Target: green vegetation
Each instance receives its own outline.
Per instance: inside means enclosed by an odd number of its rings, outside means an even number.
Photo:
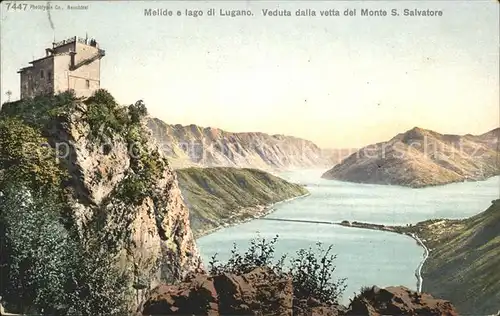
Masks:
[[[0,113],[0,190],[12,181],[16,181],[31,189],[41,188],[41,194],[51,191],[59,191],[64,185],[68,175],[58,159],[59,153],[49,144],[48,139],[49,132],[60,118],[74,110],[77,100],[72,93],[67,92],[54,96],[44,96],[3,104]]]
[[[50,191],[56,190],[67,177],[66,173],[58,164],[56,151],[49,145],[46,138],[42,137],[40,131],[24,123],[18,117],[0,117],[0,189],[8,183],[12,181],[17,181],[30,188],[44,188]]]
[[[426,243],[431,250],[430,255],[423,267],[423,290],[431,293],[436,296],[450,300],[462,314],[491,315],[499,310],[500,294],[500,200],[496,200],[487,210],[473,217],[463,220],[436,220],[423,222],[416,225],[415,230]]]
[[[0,284],[3,298],[8,302],[6,309],[23,313],[53,315],[79,315],[83,316],[98,315],[126,315],[126,303],[129,294],[124,281],[126,277],[114,268],[113,259],[108,253],[103,253],[100,245],[81,245],[61,223],[60,214],[62,206],[55,198],[33,194],[33,190],[28,190],[16,184],[11,184],[3,190],[0,199],[0,272]]]
[[[87,108],[85,116],[90,128],[90,135],[91,140],[101,143],[108,139],[112,139],[119,135],[122,136],[125,134],[129,127],[131,120],[127,112],[125,107],[120,107],[109,92],[102,90],[98,90],[95,94],[83,102],[87,105]]]
[[[130,153],[131,168],[115,194],[127,203],[135,203],[151,192],[151,182],[162,173],[167,162],[157,152],[147,153],[147,138],[140,124],[147,111],[143,102],[139,101],[127,107],[119,106],[111,95],[105,90],[99,90],[91,97],[85,100],[78,99],[70,92],[52,96],[44,96],[3,104],[0,113],[0,293],[7,302],[6,309],[12,312],[58,315],[127,315],[131,295],[128,277],[116,268],[114,253],[108,252],[110,248],[100,242],[109,238],[96,231],[82,240],[80,234],[76,232],[66,194],[76,191],[71,185],[66,158],[55,150],[57,142],[67,140],[58,138],[60,130],[69,131],[76,124],[90,127],[88,135],[83,135],[92,146],[122,142],[138,150]]]
[[[330,253],[332,246],[329,246],[326,250],[322,247],[321,243],[317,243],[317,249],[310,248],[297,251],[296,257],[289,260],[289,266],[286,265],[286,256],[282,256],[277,262],[274,262],[275,246],[279,236],[277,236],[268,242],[265,238],[259,239],[251,239],[249,248],[242,254],[239,253],[235,243],[231,256],[226,263],[222,263],[217,260],[217,254],[214,255],[209,263],[209,271],[211,275],[219,275],[223,273],[245,274],[259,267],[269,267],[278,275],[291,277],[294,290],[294,300],[299,300],[313,298],[323,302],[338,303],[346,287],[346,279],[340,279],[334,280],[333,275],[336,268],[333,262],[337,257]]]
[[[123,192],[117,193],[128,203],[136,203],[147,194],[152,179],[160,175],[167,162],[159,158],[159,153],[146,153],[147,139],[141,126],[141,121],[147,114],[147,110],[142,100],[128,106],[119,106],[111,94],[103,89],[99,89],[94,95],[82,102],[87,106],[84,111],[81,102],[72,92],[66,92],[53,96],[49,95],[3,104],[0,114],[0,188],[11,179],[16,179],[22,182],[30,188],[44,188],[52,190],[57,190],[65,187],[67,176],[64,165],[65,161],[58,159],[60,156],[48,141],[54,129],[58,129],[60,124],[69,124],[70,116],[80,111],[81,117],[88,125],[90,129],[88,139],[96,145],[108,143],[119,137],[123,137],[131,150],[131,158],[132,170],[136,173],[129,176],[123,184]]]
[[[129,175],[122,183],[121,189],[118,193],[118,197],[128,204],[133,204],[140,203],[145,196],[153,196],[156,194],[152,189],[154,180],[160,177],[168,164],[166,160],[161,158],[158,151],[147,152],[147,145],[148,139],[139,125],[134,123],[129,130],[127,134],[127,140],[129,152],[131,168],[134,173]]]
[[[56,312],[64,304],[66,299],[64,291],[66,280],[65,274],[70,268],[71,245],[66,231],[58,220],[58,214],[59,206],[50,199],[43,199],[39,197],[31,197],[29,191],[17,186],[8,186],[1,192],[5,195],[0,199],[0,223],[2,235],[1,260],[2,275],[1,280],[2,296],[17,310],[25,312],[34,312],[43,310],[51,314]],[[25,305],[34,310],[25,310]]]
[[[65,92],[54,96],[40,96],[30,99],[25,99],[18,101],[3,104],[0,113],[0,118],[10,117],[19,119],[25,124],[45,133],[59,121],[57,120],[64,117],[74,112],[78,104],[78,100],[72,92]]]
[[[242,169],[226,167],[215,167],[213,168],[189,168],[176,170],[178,181],[190,213],[191,226],[196,236],[200,236],[205,232],[224,224],[231,220],[236,220],[255,215],[255,211],[244,212],[245,208],[262,206],[309,193],[303,186],[289,182],[266,172],[254,169]]]

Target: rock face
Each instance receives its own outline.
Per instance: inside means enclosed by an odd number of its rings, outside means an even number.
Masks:
[[[166,163],[151,182],[151,195],[142,196],[132,203],[123,199],[120,192],[125,184],[135,173],[131,170],[132,154],[126,140],[120,134],[112,135],[103,143],[88,139],[90,126],[85,121],[86,104],[79,104],[75,112],[53,124],[48,133],[49,142],[62,153],[61,157],[71,176],[67,198],[73,222],[83,240],[95,240],[107,246],[110,252],[116,253],[119,267],[129,272],[134,280],[146,280],[142,286],[153,287],[162,282],[173,282],[181,279],[188,273],[200,265],[200,257],[190,227],[189,214],[181,195],[175,174],[170,168],[152,138],[148,142],[144,152]],[[147,139],[150,132],[144,125],[138,132]]]
[[[212,277],[202,274],[193,275],[185,281],[177,285],[161,285],[150,292],[147,300],[143,307],[143,315],[257,315],[281,316],[292,315],[306,316],[368,315],[372,316],[387,315],[446,315],[453,316],[457,314],[452,305],[446,301],[435,299],[431,296],[426,294],[421,295],[402,287],[392,287],[385,289],[379,289],[375,287],[355,298],[349,308],[329,303],[321,302],[313,298],[298,300],[294,299],[294,291],[291,279],[285,276],[278,276],[267,268],[257,268],[252,271],[243,275],[225,274]]]
[[[179,125],[169,125],[158,119],[152,119],[148,121],[148,125],[175,169],[193,166],[219,166],[256,168],[264,170],[289,169],[298,168],[325,167],[337,162],[340,156],[345,156],[347,151],[331,150],[322,150],[316,145],[310,141],[294,137],[281,135],[270,135],[263,133],[233,133],[210,127],[205,128],[194,125],[185,126]]]
[[[189,280],[189,282],[184,282],[178,285],[161,285],[153,290],[149,295],[144,307],[143,313],[150,315],[207,315],[212,316],[219,315],[217,294],[213,280],[202,274],[198,274]]]
[[[308,192],[304,187],[298,184],[294,184],[261,170],[224,167],[215,167],[211,168],[188,168],[175,170],[181,190],[190,212],[191,226],[196,238],[225,224],[233,224],[265,214],[266,205],[307,194]]]
[[[368,146],[349,156],[324,174],[322,178],[362,183],[402,185],[412,187],[420,187],[466,181],[482,180],[492,176],[500,174],[498,167],[498,139],[500,135],[500,128],[478,136],[468,135],[463,136],[453,135],[444,135],[416,127],[406,132],[398,135],[388,141]]]
[[[364,291],[353,300],[349,310],[345,315],[353,316],[362,315],[372,316],[393,315],[418,315],[441,316],[454,316],[458,314],[450,302],[434,298],[430,295],[425,293],[421,294],[410,290],[404,287],[388,287],[384,289],[380,289],[376,287],[373,287]]]

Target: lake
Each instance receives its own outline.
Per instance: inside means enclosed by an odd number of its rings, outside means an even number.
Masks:
[[[410,237],[387,232],[375,231],[323,224],[268,221],[256,219],[236,226],[225,228],[201,238],[197,242],[206,267],[211,256],[216,252],[220,260],[228,260],[234,242],[242,252],[247,249],[248,241],[259,236],[269,238],[279,235],[276,251],[277,258],[283,254],[293,256],[298,249],[314,247],[316,242],[322,242],[325,246],[333,245],[333,253],[337,254],[335,278],[346,278],[347,286],[342,302],[348,304],[349,298],[363,286],[376,285],[380,287],[395,285],[402,285],[416,290],[415,270],[422,259],[424,250]],[[357,184],[319,178],[325,170],[302,170],[279,174],[281,177],[290,181],[307,185],[310,195],[306,197],[276,205],[275,211],[266,217],[273,218],[331,221],[353,220],[382,224],[403,225],[433,218],[465,218],[484,211],[499,194],[499,185],[500,177],[494,177],[485,181],[457,183],[441,186],[416,189],[394,186]]]

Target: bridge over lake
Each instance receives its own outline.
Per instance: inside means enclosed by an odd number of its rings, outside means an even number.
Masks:
[[[274,221],[289,222],[317,224],[339,225],[340,225],[340,223],[331,221],[308,220],[296,219],[292,219],[274,218],[258,218],[258,220]]]

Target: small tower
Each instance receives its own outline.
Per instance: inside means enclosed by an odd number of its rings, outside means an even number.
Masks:
[[[77,36],[58,42],[52,43],[52,48],[46,48],[44,57],[34,60],[30,62],[31,66],[26,67],[19,70],[21,78],[21,99],[29,98],[39,95],[54,94],[70,90],[73,90],[77,97],[87,97],[100,88],[100,59],[105,56],[105,51],[101,49],[95,39],[79,38]]]

